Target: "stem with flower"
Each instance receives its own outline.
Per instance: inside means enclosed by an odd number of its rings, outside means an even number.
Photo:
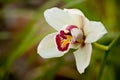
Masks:
[[[114,45],[118,40],[120,37],[120,35],[119,35],[107,46],[106,46],[96,43],[94,43],[94,47],[95,46],[100,49],[105,50],[105,52],[103,60],[98,74],[97,80],[101,80],[102,75],[105,65],[107,61],[107,58],[110,52],[110,51]]]
[[[92,51],[92,47],[91,43],[95,42],[99,39],[105,34],[107,33],[107,31],[104,26],[101,22],[91,21],[85,17],[85,15],[80,10],[76,9],[65,9],[63,10],[56,7],[49,9],[47,9],[44,13],[44,15],[47,22],[50,26],[57,30],[57,32],[47,35],[43,40],[42,39],[38,47],[37,51],[41,57],[46,58],[60,57],[64,55],[66,53],[72,48],[77,50],[73,52],[73,54],[75,57],[77,69],[79,73],[83,73],[84,71],[88,66],[89,65]]]

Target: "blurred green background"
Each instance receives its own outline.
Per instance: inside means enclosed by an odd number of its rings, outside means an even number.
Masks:
[[[86,69],[84,74],[79,74],[77,71],[74,58],[72,51],[60,58],[46,59],[41,58],[37,53],[37,47],[41,39],[50,33],[55,32],[55,30],[48,25],[44,19],[43,12],[47,9],[55,6],[61,8],[76,8],[81,10],[89,20],[101,21],[105,26],[108,31],[108,34],[107,34],[98,41],[98,43],[108,46],[119,34],[120,36],[120,0],[0,0],[0,80],[98,80],[120,80],[120,38],[118,38],[118,39],[114,45],[110,48],[108,57],[107,57],[101,77],[99,79],[99,75],[102,63],[105,55],[105,51],[98,48],[94,45],[93,46],[92,56],[90,64],[88,68]]]

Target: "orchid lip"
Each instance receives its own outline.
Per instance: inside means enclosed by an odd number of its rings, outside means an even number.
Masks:
[[[63,52],[67,50],[69,46],[71,39],[72,35],[71,37],[70,33],[65,33],[62,29],[59,34],[56,35],[56,42],[58,50]]]
[[[83,33],[82,32],[77,26],[73,25],[70,25],[66,27],[64,31],[64,28],[63,30],[59,30],[61,31],[56,35],[56,43],[58,50],[63,52],[67,50],[68,50],[70,44],[74,44],[77,43],[82,44],[84,42],[82,38],[83,38]]]

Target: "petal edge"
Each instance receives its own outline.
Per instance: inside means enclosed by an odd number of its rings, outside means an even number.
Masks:
[[[102,37],[103,35],[107,33],[107,31],[104,26],[101,22],[89,21],[91,22],[89,22],[85,25],[84,30],[86,37],[85,42],[87,43],[91,43],[96,41]]]
[[[41,57],[46,58],[60,57],[64,55],[65,53],[64,51],[64,53],[57,50],[57,48],[55,42],[55,37],[57,33],[53,33],[51,34],[50,34],[43,38],[43,39],[38,46],[37,51],[37,52]]]
[[[85,69],[85,67],[86,69],[88,65],[89,65],[92,51],[92,47],[91,44],[85,44],[85,46],[81,48],[81,47],[76,51],[74,53],[75,58],[76,62],[77,69],[79,73],[83,73]]]
[[[48,9],[44,12],[44,14],[45,18],[48,24],[52,27],[58,31],[63,28],[63,26],[67,25],[71,25],[72,24],[72,20],[68,13],[68,12],[65,11],[56,7]]]

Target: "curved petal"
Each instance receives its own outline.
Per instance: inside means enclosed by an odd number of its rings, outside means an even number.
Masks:
[[[89,43],[94,42],[101,38],[103,35],[107,33],[107,32],[104,26],[101,22],[89,21],[91,22],[89,22],[85,25],[84,30],[86,37],[85,43]]]
[[[47,9],[44,13],[45,18],[49,25],[50,25],[55,29],[58,31],[62,28],[64,27],[62,26],[69,25],[73,24],[72,18],[69,16],[68,12],[65,11],[61,9],[54,7],[55,8]]]
[[[63,9],[68,12],[74,22],[74,26],[75,25],[80,28],[81,28],[83,24],[84,14],[82,13],[83,12],[77,9]]]
[[[75,59],[76,61],[76,65],[79,72],[79,73],[83,73],[86,67],[89,65],[91,56],[92,48],[91,44],[89,42],[87,45],[86,43],[84,47],[80,47],[77,51],[74,52]]]
[[[84,16],[84,15],[81,10],[75,9],[64,9],[64,10],[69,12],[71,14],[78,14],[82,16]]]
[[[68,50],[64,52],[62,52],[58,51],[55,41],[55,37],[57,33],[53,33],[48,35],[40,42],[40,44],[38,46],[37,53],[44,58],[50,58],[63,56]]]

